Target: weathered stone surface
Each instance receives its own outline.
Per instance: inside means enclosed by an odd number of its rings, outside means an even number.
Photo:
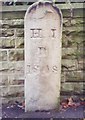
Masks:
[[[22,85],[9,85],[5,86],[0,86],[1,94],[1,96],[6,96],[16,93],[16,94],[22,92],[23,92],[24,88],[24,86]],[[17,96],[16,95],[16,97],[17,97]]]
[[[24,48],[24,38],[22,37],[16,37],[15,41],[16,43],[16,48]]]
[[[12,20],[3,20],[1,24],[2,28],[23,28],[24,27],[24,23],[23,19],[16,19]]]
[[[15,80],[9,80],[10,85],[24,85],[24,80],[19,80],[13,79]]]
[[[67,70],[72,71],[78,70],[78,62],[75,58],[74,60],[70,59],[69,60],[67,59],[62,59],[62,71],[69,71]]]
[[[11,48],[15,48],[15,39],[12,37],[3,37],[2,40],[2,48],[4,49]]]
[[[7,62],[4,61],[2,62],[0,62],[0,72],[1,76],[3,74],[9,74],[7,73],[8,71],[8,62],[6,61]]]
[[[25,79],[25,109],[26,111],[45,110],[53,109],[57,107],[57,109],[59,104],[60,90],[60,84],[61,64],[61,43],[62,23],[62,19],[61,14],[59,10],[56,6],[54,6],[49,2],[38,2],[29,8],[26,13],[25,20]]]
[[[24,35],[24,30],[22,29],[16,29],[16,33],[15,36],[18,37],[23,37]]]
[[[14,80],[17,81],[22,81],[23,84],[24,80],[23,82],[24,78],[25,80],[24,75],[20,74],[19,75],[17,71],[17,75],[15,72],[15,74],[11,74],[8,76],[10,83],[11,84],[15,83],[13,82]]]
[[[19,101],[21,104],[24,100],[23,94],[21,97],[16,97],[16,95],[9,95],[11,96],[6,96],[2,97],[2,101],[3,105],[5,103],[14,103],[15,101]]]
[[[0,97],[2,97],[7,94],[8,90],[8,87],[6,86],[0,86]]]
[[[16,19],[14,20],[19,19],[23,19],[24,17],[25,11],[21,11],[21,14],[20,11],[15,12],[11,11],[13,12],[4,12],[3,17],[2,15],[2,20],[11,20]]]
[[[78,93],[81,93],[83,90],[84,85],[81,83],[76,82],[78,83],[72,83],[68,82],[70,83],[62,83],[62,86],[61,91],[66,91],[70,92],[70,91],[74,92],[74,91]]]
[[[83,47],[79,47],[76,53],[76,55],[78,59],[82,59],[85,58],[85,51],[84,53],[85,49]]]
[[[24,62],[23,61],[20,61],[16,62],[15,68],[16,74],[18,71],[18,74],[22,74],[24,77]]]
[[[64,18],[64,19],[63,23],[64,27],[77,26],[83,26],[83,25],[85,22],[83,18],[72,18],[74,19],[68,18]]]
[[[9,62],[8,65],[8,70],[9,74],[15,73],[16,63],[14,60],[13,62]]]
[[[0,61],[6,61],[7,59],[7,51],[0,51]]]
[[[78,61],[78,70],[83,70],[81,71],[85,70],[85,62],[84,64],[85,59],[84,58]]]
[[[83,81],[84,79],[83,72],[81,71],[71,71],[69,72],[70,71],[66,72],[65,76],[66,74],[66,80],[69,81]]]
[[[14,35],[14,29],[2,29],[2,34],[0,34],[0,37],[9,37]]]
[[[0,75],[0,86],[7,85],[8,83],[8,75],[2,75],[4,74]]]
[[[24,51],[22,50],[9,50],[9,60],[12,61],[20,61],[24,60]]]
[[[77,48],[62,48],[62,59],[76,59],[77,57]]]
[[[76,55],[79,56],[78,59],[71,60],[74,59],[70,57],[69,59],[62,59],[62,81],[63,85],[62,83],[63,89],[63,92],[69,92],[69,87],[66,81],[71,81],[73,82],[69,82],[70,87],[71,91],[72,89],[74,94],[75,90],[74,88],[73,90],[73,85],[76,84],[81,92],[83,88],[78,84],[78,79],[79,81],[79,84],[80,82],[83,85],[85,83],[81,82],[83,80],[80,80],[83,73],[84,79],[85,77],[83,69],[84,70],[85,70],[84,59],[85,56],[84,55],[81,59],[82,49],[81,50],[79,49],[85,46],[85,39],[84,41],[85,35],[85,31],[83,28],[83,26],[85,23],[83,16],[83,9],[77,9],[73,10],[74,14],[72,21],[70,17],[70,12],[67,8],[66,10],[62,10],[64,18],[63,21],[63,25],[66,27],[63,27],[63,35],[62,42],[63,46],[61,47],[68,48],[73,48],[77,47],[77,52],[80,51],[81,52]],[[11,40],[12,37],[14,37],[16,45],[16,46],[11,48],[16,51],[16,49],[18,50],[22,48],[23,48],[23,28],[24,20],[23,20],[25,13],[25,11],[19,11],[13,12],[13,11],[11,12],[3,12],[2,15],[2,19],[4,20],[0,20],[0,29],[1,27],[0,32],[0,36],[2,36],[2,29],[3,31],[3,37],[7,37]],[[17,61],[13,60],[8,63],[7,58],[8,56],[9,58],[9,54],[5,54],[4,52],[3,56],[3,60],[6,60],[4,61],[0,60],[0,76],[3,77],[3,80],[1,83],[2,84],[1,86],[7,85],[7,77],[8,77],[10,81],[15,80],[16,80],[16,81],[12,83],[15,84],[17,83],[17,80],[22,80],[25,79],[24,76],[22,65],[24,63],[19,63],[24,61]],[[15,101],[15,100],[19,101],[23,101],[23,97],[16,97],[17,96],[18,96],[21,94],[15,93],[15,90],[14,93],[6,96],[1,99],[3,99],[2,102]],[[77,79],[73,77],[72,77],[74,79],[70,79],[68,78],[70,77],[71,78],[71,74],[73,76],[72,71],[75,71],[75,69],[77,73],[77,71],[81,71],[81,72],[78,77],[80,77]],[[0,49],[2,49],[2,39],[4,38],[0,38]],[[69,71],[69,75],[69,76],[65,76],[67,72],[65,71]],[[9,48],[6,47],[6,50],[3,50],[7,52],[11,47]],[[16,69],[17,64],[19,64],[18,68]],[[64,87],[64,85],[66,82],[67,86],[65,85]],[[3,88],[4,92],[6,89]],[[1,53],[0,51],[0,55],[1,57]],[[8,38],[4,39],[6,40]],[[8,43],[9,41],[9,40],[7,41]],[[20,71],[21,68],[21,73]],[[8,44],[7,42],[6,44]],[[3,28],[2,27],[3,25]],[[66,53],[67,55],[67,52]],[[2,60],[2,57],[1,58]],[[2,75],[3,73],[3,76]],[[22,95],[23,96],[23,93]]]

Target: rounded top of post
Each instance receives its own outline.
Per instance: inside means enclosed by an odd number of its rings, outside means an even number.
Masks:
[[[28,8],[26,13],[25,16],[30,13],[31,13],[32,10],[36,11],[36,9],[42,7],[42,6],[46,6],[46,7],[50,5],[51,6],[53,7],[55,11],[59,14],[60,18],[60,21],[62,19],[62,15],[61,10],[56,6],[57,5],[53,3],[52,0],[51,1],[47,0],[46,1],[40,0],[39,1],[34,3]]]

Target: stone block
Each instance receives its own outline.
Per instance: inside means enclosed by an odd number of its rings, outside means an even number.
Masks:
[[[67,71],[66,74],[66,80],[69,81],[83,81],[84,80],[83,71],[76,70],[78,71]]]
[[[77,48],[62,48],[62,59],[76,59],[77,58],[76,54],[77,50]]]
[[[0,75],[0,86],[3,86],[8,85],[8,75],[2,75],[4,74]]]
[[[65,83],[66,81],[66,72],[62,71],[64,72],[61,72],[61,83]]]
[[[8,95],[15,94],[16,96],[17,97],[18,97],[20,92],[21,94],[24,90],[24,86],[22,85],[11,85],[10,84],[9,89]],[[16,91],[15,92],[15,90],[16,90]]]
[[[22,50],[9,50],[9,60],[12,61],[23,61],[24,59],[24,51]]]
[[[7,51],[0,51],[0,61],[7,61],[7,56],[8,58],[7,54]]]
[[[8,66],[8,62],[6,61],[7,62],[3,61],[5,62],[0,62],[0,72],[1,76],[3,74],[8,74],[8,70],[9,70]]]
[[[8,87],[6,86],[0,86],[0,97],[4,97],[3,96],[8,94]]]
[[[13,81],[13,79],[9,79],[9,80],[8,84],[13,85],[24,85],[24,80],[18,80],[14,79]]]
[[[63,25],[64,27],[77,26],[83,27],[84,20],[82,19],[84,18],[72,18],[74,19],[68,18],[64,18]]]
[[[18,74],[19,73],[15,74],[12,74],[8,75],[9,81],[10,86],[11,85],[15,84],[18,85],[15,83],[19,83],[23,84],[24,82],[24,78],[25,80],[24,75]]]
[[[11,73],[15,74],[16,70],[15,72],[16,65],[16,62],[14,61],[11,62],[10,60],[8,63],[8,70],[9,74],[13,74]]]
[[[24,38],[22,37],[16,37],[15,40],[16,44],[16,48],[24,48]]]
[[[78,69],[78,62],[75,58],[74,60],[70,59],[62,59],[62,71],[68,71],[68,70],[70,71],[74,71]]]
[[[52,4],[48,1],[45,2],[41,1],[43,2],[38,2],[34,4],[29,8],[28,9],[25,16],[25,60],[25,109],[26,111],[45,110],[54,109],[59,107],[60,89],[61,63],[61,46],[62,26],[62,16],[60,11],[56,6]]]
[[[25,14],[25,11],[20,11],[22,12],[18,11],[17,12],[11,11],[13,12],[4,12],[3,17],[2,15],[2,20],[11,20],[16,19],[14,20],[19,19],[23,19]],[[12,10],[13,10],[13,9],[12,8]]]
[[[79,60],[78,61],[78,70],[83,70],[81,71],[85,70],[85,62],[84,64],[85,59],[81,59]]]
[[[24,75],[24,62],[23,61],[20,61],[16,62],[15,68],[16,74],[18,71],[18,74],[20,74]]]
[[[24,20],[22,19],[15,19],[11,21],[13,22],[12,23],[11,27],[18,28],[24,28]]]
[[[61,91],[66,91],[71,92],[75,93],[73,92],[81,93],[83,90],[84,85],[82,83],[78,83],[77,81],[77,83],[73,83],[69,82],[70,83],[62,83]]]
[[[19,101],[21,104],[24,100],[24,96],[18,97],[16,97],[13,95],[9,96],[6,96],[2,97],[2,102],[3,104],[7,103],[5,104],[9,103],[13,103],[12,104],[16,102],[14,101]]]
[[[2,40],[2,48],[5,49],[11,48],[15,48],[15,41],[14,37],[3,37]]]
[[[24,62],[22,61],[16,61],[18,62],[14,61],[10,61],[8,64],[8,70],[9,74],[15,74],[16,77],[16,74],[20,74],[24,75]]]
[[[16,29],[16,31],[15,36],[18,37],[24,37],[24,30],[22,29]]]
[[[11,96],[14,94],[16,98],[18,96],[21,91],[22,93],[24,89],[23,85],[9,85],[7,86],[1,86],[0,88],[1,92],[1,96],[3,96],[1,97],[8,96],[6,97]]]
[[[2,35],[1,33],[0,37],[10,37],[14,35],[14,29],[2,29]]]
[[[72,40],[71,36],[67,36],[63,31],[62,42],[62,47],[67,48],[77,47],[77,43],[76,42]],[[66,31],[65,30],[65,32],[66,32]]]
[[[76,52],[76,56],[78,60],[81,59],[85,58],[85,54],[84,50],[85,52],[84,48],[80,47],[79,47]]]
[[[1,24],[2,28],[23,28],[24,26],[24,20],[22,19],[14,19],[10,20],[3,20]]]
[[[2,48],[2,39],[0,37],[0,48]]]

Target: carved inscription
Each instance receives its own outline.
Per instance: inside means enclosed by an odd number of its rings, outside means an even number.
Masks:
[[[47,50],[46,47],[38,47],[39,53],[41,55],[46,55]]]
[[[41,33],[42,29],[38,28],[40,29],[30,29],[31,31],[31,38],[42,38]]]
[[[55,38],[56,36],[56,29],[51,29],[52,33],[52,37]]]
[[[37,28],[30,29],[31,31],[31,38],[42,38],[42,29],[41,28],[35,29]],[[52,38],[55,38],[56,36],[56,29],[52,29],[50,30],[51,32],[50,34]]]
[[[56,5],[50,3],[49,0],[43,2],[43,0],[35,3],[31,6],[28,9],[25,16],[24,26],[25,36],[25,90],[25,110],[26,112],[33,111],[40,111],[44,110],[46,111],[59,108],[60,88],[62,87],[60,86],[61,80],[60,82],[61,74],[61,43],[62,23],[62,16],[60,11],[56,6]]]
[[[50,69],[49,65],[42,66],[38,65],[32,65],[34,66],[28,65],[27,66],[27,74],[29,74],[33,72],[39,72],[37,71],[46,72],[52,71],[53,72],[57,72],[57,66],[56,65],[51,67]]]

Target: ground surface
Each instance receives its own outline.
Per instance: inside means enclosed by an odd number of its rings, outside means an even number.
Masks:
[[[76,99],[78,100],[72,101],[71,100],[69,105],[67,101],[67,100],[62,101],[61,104],[60,109],[59,111],[55,110],[47,111],[43,111],[29,112],[25,112],[24,107],[21,103],[18,102],[5,104],[2,106],[2,117],[5,118],[85,118],[85,102],[83,97],[82,100]]]

